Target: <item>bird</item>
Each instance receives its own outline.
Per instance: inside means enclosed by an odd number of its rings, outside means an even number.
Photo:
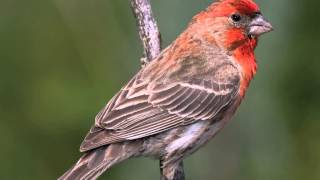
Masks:
[[[212,3],[204,10],[195,15],[184,31],[166,48],[154,59],[138,71],[133,77],[106,105],[95,117],[95,122],[86,136],[80,147],[80,151],[84,154],[75,165],[61,176],[59,180],[95,180],[104,172],[116,164],[133,157],[151,157],[159,160],[162,173],[161,180],[174,180],[183,169],[182,163],[184,158],[192,154],[214,137],[231,119],[244,98],[250,83],[257,71],[257,64],[254,52],[260,36],[273,30],[271,23],[263,16],[258,5],[252,0],[219,0]]]

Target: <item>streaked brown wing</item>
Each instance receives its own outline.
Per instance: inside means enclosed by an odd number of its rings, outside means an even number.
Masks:
[[[162,84],[157,84],[153,87],[150,95],[148,101],[155,106],[160,108],[166,111],[171,114],[184,118],[190,118],[200,120],[205,120],[213,118],[221,109],[227,105],[237,92],[238,90],[237,84],[225,83],[218,83],[207,80],[196,79],[188,83],[181,83],[171,84],[170,86]]]
[[[126,140],[132,140],[141,138],[156,134],[179,126],[189,124],[199,120],[205,120],[213,118],[217,113],[231,101],[238,92],[239,80],[239,76],[229,82],[215,82],[207,80],[203,80],[195,79],[189,82],[171,83],[167,84],[159,82],[147,83],[141,80],[137,76],[132,80],[119,92],[97,116],[95,125],[88,134],[81,146],[81,151],[86,151],[103,145]]]

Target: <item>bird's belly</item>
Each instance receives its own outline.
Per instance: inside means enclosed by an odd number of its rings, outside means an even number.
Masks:
[[[199,149],[202,146],[208,142],[219,130],[223,128],[224,124],[224,122],[220,120],[213,123],[209,121],[200,121],[196,123],[187,126],[183,133],[177,138],[172,141],[166,146],[165,151],[167,155],[172,156],[178,155],[183,157],[192,153]]]
[[[175,159],[176,158],[180,159],[185,155],[190,153],[198,149],[199,147],[210,139],[208,135],[210,123],[207,121],[200,121],[189,125],[183,126],[169,130],[164,133],[161,133],[155,136],[150,136],[144,144],[144,149],[147,150],[143,152],[144,156],[154,157],[158,159],[167,159],[171,157]]]
[[[180,128],[180,132],[176,138],[172,138],[170,142],[166,145],[165,150],[167,156],[182,156],[181,158],[194,152],[204,145],[218,133],[233,116],[241,100],[242,99],[238,99],[224,111],[218,114],[215,119],[211,120],[203,121],[199,121],[193,124],[183,127],[179,127],[185,129],[181,130]]]
[[[144,150],[142,154],[144,156],[154,157],[158,159],[169,159],[173,160],[182,159],[186,156],[194,152],[209,141],[215,135],[224,127],[226,123],[230,121],[236,110],[238,106],[241,101],[241,98],[237,98],[237,100],[228,107],[222,112],[218,113],[214,119],[210,120],[200,120],[192,124],[178,127],[145,139],[143,147]]]
[[[206,141],[207,137],[203,136],[207,130],[208,128],[208,122],[204,121],[202,121],[186,126],[182,134],[178,135],[178,137],[170,142],[166,147],[165,149],[166,153],[171,154],[175,152],[176,151],[180,151],[183,149],[189,149],[192,148],[190,147],[201,146],[201,141]]]

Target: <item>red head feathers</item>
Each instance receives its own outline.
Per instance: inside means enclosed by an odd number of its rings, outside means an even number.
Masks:
[[[254,1],[250,0],[221,0],[217,2],[212,4],[207,10],[210,11],[213,9],[215,10],[211,12],[214,13],[211,15],[216,16],[225,16],[230,14],[234,12],[237,12],[246,15],[252,15],[258,12],[260,12],[260,8],[258,6]]]

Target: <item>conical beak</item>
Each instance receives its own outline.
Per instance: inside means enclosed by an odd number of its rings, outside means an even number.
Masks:
[[[269,32],[273,30],[273,28],[270,22],[268,22],[261,14],[257,14],[259,15],[256,15],[249,25],[248,34],[254,36],[259,36],[265,33]]]

